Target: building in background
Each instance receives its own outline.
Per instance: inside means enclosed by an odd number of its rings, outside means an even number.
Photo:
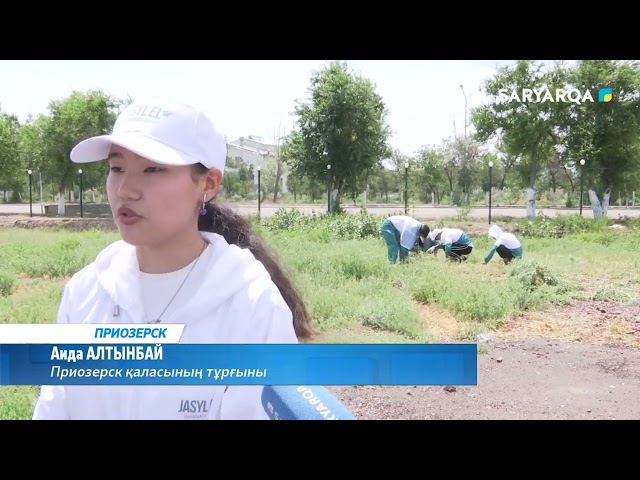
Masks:
[[[228,143],[228,151],[227,155],[237,161],[240,161],[247,165],[252,165],[254,173],[254,186],[257,186],[257,166],[263,166],[268,157],[276,158],[278,151],[278,145],[273,144],[268,142],[262,137],[254,135],[250,135],[247,137],[241,137]],[[287,172],[285,167],[282,176],[282,181],[283,191],[280,193],[287,193]]]

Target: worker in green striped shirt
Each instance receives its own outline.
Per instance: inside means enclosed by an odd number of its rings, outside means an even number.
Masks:
[[[514,258],[521,259],[523,254],[522,244],[516,236],[511,233],[505,232],[497,225],[492,225],[489,230],[488,235],[494,242],[490,250],[485,257],[482,265],[486,265],[492,258],[496,251],[505,264],[509,264]]]
[[[428,248],[427,252],[436,254],[439,249],[445,250],[446,258],[453,261],[461,262],[466,260],[473,250],[474,246],[470,237],[467,233],[460,229],[456,228],[437,228],[429,233],[428,238],[436,244]]]

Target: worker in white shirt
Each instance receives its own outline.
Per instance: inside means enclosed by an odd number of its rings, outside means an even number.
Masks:
[[[388,259],[390,263],[395,264],[399,258],[401,262],[406,261],[411,250],[424,238],[428,235],[430,230],[427,224],[425,224],[409,216],[398,215],[386,218],[382,223],[380,231],[385,241],[388,251]]]
[[[523,251],[522,245],[518,238],[513,233],[504,232],[498,225],[492,225],[489,230],[488,236],[495,241],[490,250],[485,257],[482,265],[486,265],[492,258],[496,251],[503,260],[505,264],[509,264],[514,258],[522,259]]]
[[[460,262],[467,260],[468,255],[472,252],[474,246],[470,237],[467,233],[460,229],[456,228],[435,228],[428,236],[429,240],[436,244],[428,248],[427,252],[437,254],[437,251],[441,249],[445,251],[447,259]]]

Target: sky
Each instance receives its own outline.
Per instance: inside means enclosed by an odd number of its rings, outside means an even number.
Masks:
[[[1,60],[0,65],[0,110],[17,115],[22,122],[30,115],[48,113],[47,106],[51,100],[64,98],[73,91],[96,89],[123,98],[130,96],[134,98],[154,94],[169,96],[192,103],[204,110],[231,141],[243,136],[258,135],[270,141],[289,133],[296,123],[292,113],[298,100],[307,100],[312,72],[325,67],[327,60],[254,61],[244,60],[206,61],[168,60],[164,61],[118,60],[13,61]],[[464,135],[466,94],[468,111],[487,102],[481,91],[483,81],[492,76],[500,65],[512,64],[516,61],[474,60],[429,61],[425,60],[347,60],[349,69],[371,80],[382,98],[389,112],[386,119],[391,129],[390,145],[405,155],[413,155],[424,145],[440,144],[444,138]]]

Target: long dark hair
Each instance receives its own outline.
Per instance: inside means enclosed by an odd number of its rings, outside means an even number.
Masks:
[[[263,264],[292,313],[295,332],[299,339],[310,339],[315,336],[315,332],[312,328],[309,313],[299,292],[295,289],[283,267],[279,263],[277,257],[273,251],[265,245],[255,233],[250,223],[243,217],[229,207],[212,202],[213,198],[205,206],[207,213],[199,216],[198,225],[198,230],[219,234],[229,243],[244,249],[249,249],[255,258]],[[208,169],[200,163],[194,166],[196,175],[204,175],[208,173]]]

